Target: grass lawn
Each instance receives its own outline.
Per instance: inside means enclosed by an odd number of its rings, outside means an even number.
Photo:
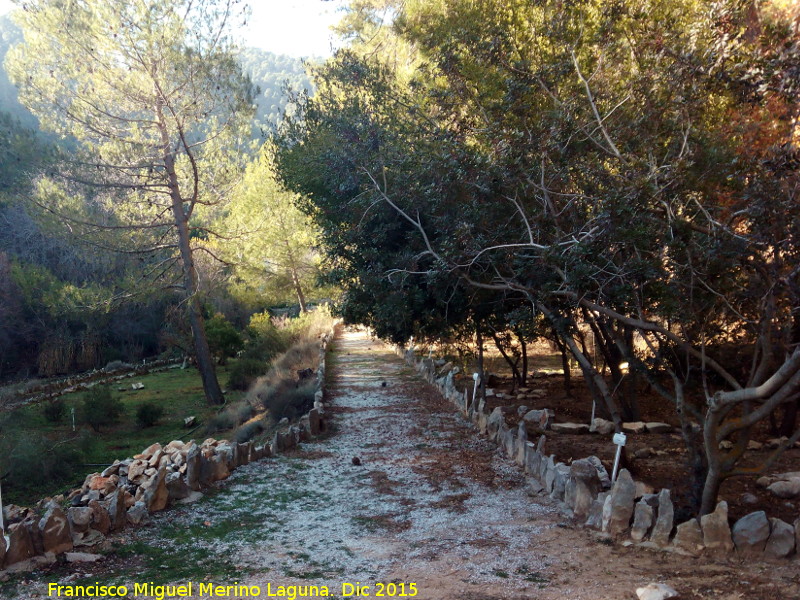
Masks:
[[[113,395],[123,402],[124,412],[118,423],[101,428],[100,432],[93,431],[89,425],[82,423],[82,404],[85,392],[76,392],[62,396],[66,409],[64,418],[58,423],[49,422],[44,415],[44,403],[26,406],[0,416],[0,434],[5,439],[0,445],[0,452],[12,455],[21,453],[20,448],[33,440],[57,448],[63,445],[72,445],[80,449],[82,457],[70,482],[56,482],[57,478],[37,477],[37,473],[31,473],[24,487],[3,481],[3,501],[27,505],[33,504],[44,496],[63,492],[79,484],[87,474],[101,470],[116,459],[123,459],[137,453],[156,441],[165,444],[175,439],[186,441],[191,438],[200,441],[206,438],[205,427],[208,421],[221,408],[208,405],[203,394],[201,379],[197,370],[191,367],[182,370],[178,368],[141,376],[135,376],[110,384]],[[150,401],[163,408],[163,414],[155,426],[142,429],[137,423],[136,415],[139,405]],[[186,429],[183,425],[184,418],[192,415],[196,416],[200,425],[198,429]],[[218,377],[223,387],[228,378],[228,370],[233,361],[226,366],[217,368]],[[229,404],[242,398],[242,392],[229,392],[226,397]],[[8,456],[0,456],[3,474],[9,467]],[[144,389],[133,391],[131,383],[144,383]],[[72,408],[75,412],[76,431],[72,427]],[[217,433],[213,437],[225,437],[225,433]]]

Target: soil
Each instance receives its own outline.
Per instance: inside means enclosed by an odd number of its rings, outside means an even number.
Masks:
[[[636,600],[636,589],[652,582],[666,583],[679,591],[683,600],[774,600],[800,597],[800,572],[797,561],[760,562],[736,558],[688,557],[616,544],[569,521],[547,497],[529,493],[525,476],[430,386],[384,346],[353,330],[340,336],[328,361],[329,433],[291,453],[246,465],[197,503],[157,513],[147,527],[127,531],[111,540],[102,561],[84,565],[62,565],[11,581],[0,589],[2,598],[47,599],[47,582],[74,582],[183,584],[188,581],[261,586],[261,598],[268,598],[267,586],[326,585],[335,598],[343,598],[342,582],[370,586],[368,597],[378,597],[379,583],[406,584],[406,598],[413,582],[418,600]],[[245,597],[235,593],[214,596],[231,600]]]
[[[636,390],[641,422],[665,422],[673,426],[673,433],[659,433],[627,434],[624,464],[636,479],[649,484],[657,491],[663,488],[671,489],[678,520],[686,520],[695,514],[692,502],[692,481],[689,458],[673,407],[648,387],[642,385]],[[539,372],[528,378],[524,387],[540,397],[532,398],[513,391],[512,379],[501,374],[493,376],[493,392],[503,394],[503,398],[487,397],[487,413],[499,406],[506,407],[504,412],[508,425],[516,427],[521,417],[516,410],[522,405],[532,409],[553,409],[556,422],[591,423],[592,397],[579,372],[572,372],[571,394],[565,394],[563,375],[559,372]],[[779,518],[791,524],[800,516],[800,501],[780,499],[755,483],[760,475],[729,478],[722,485],[718,499],[728,503],[731,522],[753,511],[764,510],[769,517]],[[530,439],[535,440],[543,433],[547,436],[547,454],[555,454],[558,460],[569,464],[572,460],[594,455],[601,459],[611,474],[616,448],[608,435],[591,434],[577,435],[543,431],[529,423],[526,428]],[[754,467],[769,453],[768,442],[776,437],[770,433],[766,424],[760,424],[751,438],[764,445],[761,450],[748,451],[742,465]],[[786,451],[766,474],[778,474],[800,470],[800,446]],[[534,365],[555,365],[558,357],[539,345],[529,361]],[[646,458],[635,458],[634,453],[646,449],[651,450]],[[602,408],[598,408],[597,417],[603,417]],[[462,386],[473,383],[462,378]]]

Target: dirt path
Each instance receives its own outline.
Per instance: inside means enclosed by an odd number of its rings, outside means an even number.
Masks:
[[[799,563],[745,565],[736,559],[723,564],[601,543],[592,533],[573,527],[546,498],[530,497],[519,469],[504,458],[426,384],[420,381],[388,348],[358,332],[345,332],[335,344],[328,390],[333,426],[332,433],[287,456],[253,463],[236,471],[220,491],[193,505],[159,514],[153,526],[131,533],[101,566],[54,573],[34,583],[21,597],[46,597],[46,582],[120,584],[194,582],[192,598],[209,597],[197,594],[199,582],[260,586],[262,599],[281,590],[278,586],[327,586],[332,597],[343,598],[342,583],[369,585],[359,597],[379,597],[380,583],[394,582],[395,597],[410,597],[415,583],[419,600],[558,599],[636,599],[635,589],[652,581],[669,583],[689,599],[743,600],[800,598]],[[216,597],[247,598],[240,588]]]

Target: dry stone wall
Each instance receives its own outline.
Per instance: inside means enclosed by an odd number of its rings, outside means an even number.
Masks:
[[[446,398],[485,435],[499,446],[508,457],[522,467],[528,477],[528,484],[534,491],[545,494],[560,502],[569,515],[584,526],[601,531],[625,543],[691,555],[731,553],[777,559],[795,559],[800,553],[800,516],[791,524],[776,518],[768,518],[764,511],[752,512],[739,520],[730,528],[727,502],[720,501],[713,513],[678,524],[674,522],[674,509],[669,488],[654,493],[648,485],[634,481],[627,469],[622,469],[613,485],[605,468],[599,459],[593,456],[573,461],[569,466],[546,452],[546,438],[544,434],[535,442],[529,441],[523,424],[516,430],[506,426],[503,409],[499,407],[487,415],[483,400],[471,403],[468,391],[459,391],[454,384],[454,377],[459,368],[448,364],[437,370],[435,361],[431,358],[418,359],[412,350],[398,349],[398,353]]]
[[[5,507],[8,547],[0,541],[0,566],[9,571],[24,571],[55,562],[57,555],[65,554],[67,560],[90,560],[92,555],[85,552],[104,540],[110,533],[145,524],[150,514],[164,510],[176,503],[189,503],[202,497],[202,492],[228,477],[238,467],[277,455],[319,435],[326,430],[324,396],[325,354],[333,334],[323,335],[320,348],[320,365],[317,371],[314,408],[300,418],[297,424],[277,430],[270,444],[261,445],[209,438],[202,442],[174,440],[163,446],[157,442],[138,454],[114,463],[101,472],[87,475],[82,486],[71,491],[65,498],[45,499],[34,509],[11,506]]]

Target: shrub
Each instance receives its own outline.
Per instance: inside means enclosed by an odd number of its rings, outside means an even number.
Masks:
[[[35,492],[45,481],[49,486],[62,484],[68,481],[80,470],[85,458],[75,441],[55,443],[47,438],[35,436],[22,436],[16,440],[13,450],[7,458],[7,476],[4,480],[4,487],[7,483],[9,488],[15,492]]]
[[[264,361],[252,358],[243,358],[236,361],[230,369],[227,387],[233,390],[248,390],[258,377],[266,372],[266,365]]]
[[[206,332],[209,345],[212,352],[218,359],[220,364],[224,364],[226,358],[234,356],[243,346],[243,341],[240,335],[233,326],[223,315],[218,313],[206,321]]]
[[[249,422],[242,425],[235,432],[233,437],[237,443],[244,443],[252,439],[266,429],[265,422],[261,419]]]
[[[219,413],[210,419],[206,427],[206,434],[210,435],[217,432],[229,430],[237,425],[235,416],[231,411],[226,410],[220,413]]]
[[[285,417],[291,420],[301,416],[313,408],[315,389],[315,383],[311,382],[299,387],[293,380],[284,380],[279,383],[265,388],[259,392],[259,397],[265,409],[268,410],[274,421],[278,421]]]
[[[59,398],[48,401],[43,408],[43,415],[48,422],[55,423],[61,422],[66,413],[66,406],[63,400]]]
[[[118,422],[124,411],[123,405],[121,401],[113,396],[109,387],[102,386],[95,386],[86,391],[83,403],[83,420],[92,427],[95,432],[99,432],[103,426],[111,425]]]
[[[132,369],[134,367],[129,363],[125,362],[121,360],[112,360],[106,364],[106,366],[102,369],[106,372],[114,372]]]
[[[151,402],[146,402],[137,407],[136,419],[139,426],[145,428],[154,426],[163,415],[164,411],[163,407]]]

